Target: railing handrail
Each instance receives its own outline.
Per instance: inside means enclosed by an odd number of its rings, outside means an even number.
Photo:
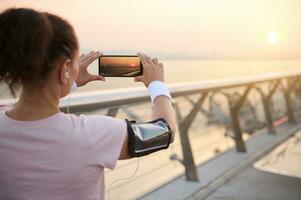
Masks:
[[[139,87],[131,87],[127,88],[115,89],[96,91],[90,91],[70,94],[69,97],[62,98],[60,101],[60,107],[64,108],[68,106],[72,108],[73,107],[79,107],[93,105],[100,109],[113,106],[118,106],[142,102],[151,100],[146,88],[138,86]],[[216,79],[193,82],[177,83],[168,84],[171,94],[171,96],[175,97],[180,96],[202,92],[211,91],[228,88],[241,86],[245,85],[252,84],[277,80],[284,78],[299,76],[301,75],[301,70],[294,70],[290,71],[272,72],[256,75],[238,77],[232,78]],[[0,104],[12,104],[16,102],[16,99],[1,99]]]

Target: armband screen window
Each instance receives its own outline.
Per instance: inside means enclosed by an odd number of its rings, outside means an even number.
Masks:
[[[130,121],[126,119],[128,132],[129,142],[129,153],[131,157],[138,157],[146,155],[163,149],[167,149],[170,144],[172,135],[170,125],[162,118],[160,118],[155,120],[147,122],[140,123],[136,123],[136,121]]]

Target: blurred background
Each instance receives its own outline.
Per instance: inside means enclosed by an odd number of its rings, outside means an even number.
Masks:
[[[41,1],[35,0],[0,0],[0,12],[10,7],[28,7],[57,14],[66,19],[73,25],[78,36],[82,54],[91,50],[103,52],[105,54],[135,54],[139,52],[144,52],[150,56],[159,58],[165,65],[166,82],[170,83],[249,75],[272,71],[287,70],[300,67],[301,61],[301,44],[300,40],[301,30],[301,15],[300,11],[301,1],[297,0],[185,0],[126,0],[112,0],[108,1],[100,0],[45,0]],[[142,87],[141,83],[134,83],[132,78],[108,78],[106,82],[91,83],[76,92],[95,90],[138,86]],[[7,98],[8,93],[1,87],[0,98]],[[91,73],[97,73],[97,61],[90,68]]]
[[[11,7],[27,7],[56,14],[68,20],[74,27],[80,43],[80,53],[86,53],[92,50],[102,52],[106,54],[134,54],[142,52],[152,57],[156,57],[165,65],[165,79],[168,84],[194,82],[216,79],[241,78],[261,74],[301,69],[301,0],[139,0],[34,0],[0,0],[0,12]],[[185,173],[184,167],[181,163],[183,149],[178,134],[176,140],[169,150],[153,154],[147,157],[141,158],[139,166],[136,159],[119,162],[117,168],[113,171],[106,170],[106,199],[136,199],[172,182]],[[240,97],[239,93],[243,92],[244,88],[226,90],[231,98],[227,98],[221,94],[215,96],[215,91],[211,92],[199,114],[191,125],[189,135],[196,166],[200,166],[220,154],[235,147],[229,111],[229,103],[231,99]],[[257,91],[252,91],[251,97],[244,106],[240,115],[243,127],[243,140],[248,141],[256,131],[266,126],[266,122],[260,95]],[[146,89],[142,83],[135,83],[132,78],[106,78],[105,82],[94,82],[76,90],[74,96],[83,101],[87,100],[92,93],[101,96],[102,92],[115,97],[109,90],[121,88],[129,92],[129,96],[134,93],[127,87],[137,87],[141,89]],[[117,106],[117,111],[114,115],[119,118],[132,118],[144,121],[152,119],[152,111],[150,100],[133,106]],[[287,121],[287,112],[281,88],[276,88],[275,94],[272,98],[271,109],[273,120]],[[199,92],[191,95],[184,95],[175,99],[179,107],[178,112],[185,118],[191,110],[195,109],[195,103],[199,98]],[[77,113],[105,115],[112,112],[111,108],[90,110],[86,112],[83,104],[83,109]],[[301,108],[301,87],[301,82],[296,89],[294,103],[296,110]],[[0,99],[11,99],[4,85],[0,85]],[[273,90],[274,82],[262,84],[264,92]],[[89,68],[90,72],[96,74],[98,64],[96,60]],[[203,173],[200,180],[207,180]],[[138,166],[137,174],[132,177]],[[287,85],[295,80],[288,80]],[[132,178],[115,181],[127,177]],[[232,162],[231,158],[224,161]],[[239,188],[237,191],[246,191]],[[159,199],[165,199],[161,195]]]

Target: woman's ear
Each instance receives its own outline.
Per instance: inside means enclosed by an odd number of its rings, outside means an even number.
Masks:
[[[70,79],[70,68],[71,60],[69,59],[65,59],[67,60],[64,60],[61,64],[59,72],[59,76],[60,82],[63,84],[67,84],[68,82],[69,77]]]

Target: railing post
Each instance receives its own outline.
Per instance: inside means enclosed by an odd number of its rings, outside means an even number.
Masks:
[[[272,97],[277,89],[280,83],[280,81],[277,81],[270,92],[266,96],[264,93],[261,89],[262,88],[256,88],[256,89],[259,93],[261,97],[263,105],[265,115],[268,131],[271,134],[276,134],[276,129],[275,129],[273,120],[272,116],[271,103]]]
[[[251,86],[248,86],[244,93],[239,100],[237,100],[231,99],[231,96],[229,95],[225,95],[227,96],[230,110],[231,120],[232,127],[234,134],[234,139],[236,144],[236,148],[238,152],[247,152],[247,150],[244,142],[242,136],[242,132],[239,120],[239,112],[249,93],[253,86],[254,85],[249,85]]]
[[[288,120],[291,123],[296,123],[295,117],[293,112],[291,104],[291,100],[290,93],[286,91],[284,91],[284,95],[286,107],[287,108]]]
[[[189,181],[193,181],[198,182],[199,180],[192,152],[191,146],[188,135],[189,129],[199,110],[202,105],[207,97],[207,93],[203,93],[188,115],[186,117],[180,124],[179,127],[181,142],[182,149],[183,153],[183,162],[185,169],[186,180]]]
[[[133,112],[129,109],[125,107],[122,107],[123,112],[133,120],[139,120],[140,118],[140,116],[139,116]]]
[[[233,131],[235,135],[234,134],[234,139],[236,144],[236,148],[238,152],[247,152],[245,144],[242,137],[242,133],[241,126],[240,126],[238,113],[235,109],[231,108],[230,110],[231,118],[231,123]]]
[[[288,79],[287,82],[287,88],[285,88],[284,84],[281,82],[282,87],[285,101],[286,107],[287,108],[288,120],[291,123],[296,123],[296,118],[295,120],[294,112],[292,108],[291,95],[290,97],[291,92],[294,88],[296,84],[299,80],[299,78],[296,78],[290,85]]]
[[[179,102],[174,101],[172,104],[175,110],[177,121],[179,125],[183,119],[183,117],[180,110],[178,103]]]
[[[115,117],[116,117],[117,113],[118,113],[119,107],[113,107],[108,110],[106,115],[108,116]]]
[[[273,119],[271,113],[270,100],[268,98],[262,97],[263,105],[266,119],[268,131],[271,134],[276,134],[276,128],[275,130]]]

